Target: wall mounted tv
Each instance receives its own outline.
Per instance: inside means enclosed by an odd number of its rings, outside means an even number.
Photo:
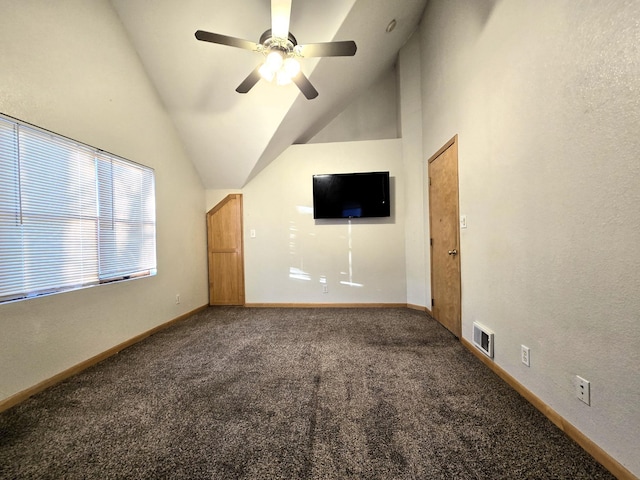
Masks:
[[[366,173],[326,174],[313,176],[313,199],[314,219],[358,218],[363,217],[390,217],[389,172],[368,172]]]

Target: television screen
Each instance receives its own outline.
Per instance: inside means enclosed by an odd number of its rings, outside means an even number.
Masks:
[[[354,218],[365,217],[390,217],[389,172],[369,172],[367,173],[332,174],[313,175],[313,197],[314,219]]]

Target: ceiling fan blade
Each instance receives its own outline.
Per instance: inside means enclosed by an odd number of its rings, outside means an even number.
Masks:
[[[314,99],[318,96],[318,92],[313,86],[306,76],[301,72],[300,72],[291,79],[297,85],[300,90],[308,100]]]
[[[272,0],[271,5],[272,33],[273,37],[288,39],[289,29],[291,9],[291,0]]]
[[[357,47],[354,41],[336,41],[338,42],[317,43],[302,45],[298,46],[303,57],[319,57],[342,56],[354,56],[356,52]]]
[[[236,89],[236,92],[241,93],[248,93],[251,88],[260,80],[261,76],[259,72],[261,65],[258,65],[245,79]]]
[[[258,49],[258,44],[250,41],[234,37],[199,30],[195,32],[195,36],[198,40],[245,49],[254,51]]]

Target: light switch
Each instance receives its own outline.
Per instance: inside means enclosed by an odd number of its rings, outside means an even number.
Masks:
[[[250,232],[250,238],[256,238],[256,231],[255,229],[251,229]]]
[[[467,227],[467,222],[466,215],[461,215],[460,218],[460,228],[462,229],[466,229]]]

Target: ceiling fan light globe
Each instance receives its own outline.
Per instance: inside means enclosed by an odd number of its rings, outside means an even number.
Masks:
[[[283,68],[276,73],[276,84],[280,86],[287,85],[291,83],[292,81],[292,76],[290,76]]]
[[[269,82],[273,80],[275,75],[275,71],[271,69],[269,65],[268,65],[266,61],[260,68],[259,71],[261,77],[265,80]]]
[[[272,50],[266,57],[265,65],[268,65],[272,72],[275,72],[281,68],[283,64],[284,60],[281,52],[276,50]]]
[[[300,63],[295,59],[290,57],[285,59],[283,65],[283,69],[289,77],[290,79],[296,76],[300,71]]]

